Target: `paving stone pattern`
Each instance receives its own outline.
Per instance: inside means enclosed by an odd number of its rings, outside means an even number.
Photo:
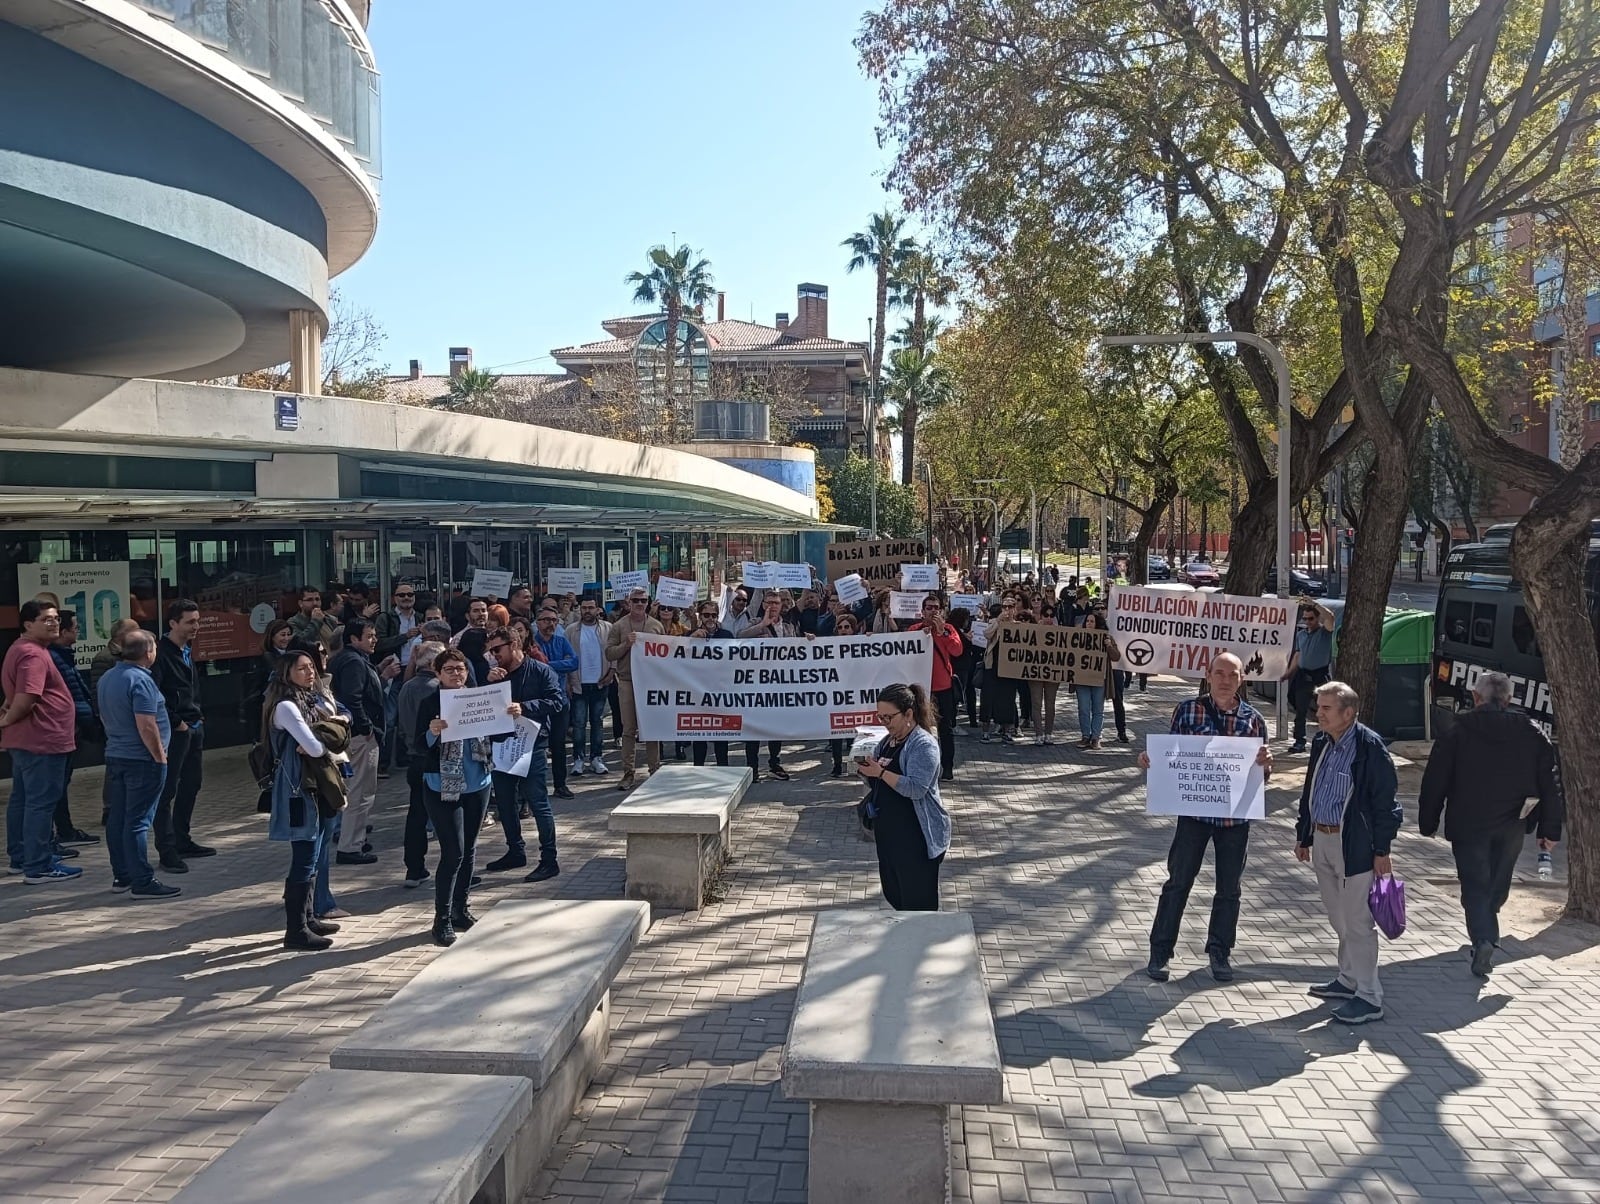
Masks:
[[[1291,857],[1293,792],[1279,787],[1252,839],[1235,983],[1212,983],[1202,953],[1211,882],[1209,865],[1198,881],[1169,984],[1151,984],[1141,970],[1171,822],[1146,818],[1132,749],[984,745],[962,733],[958,782],[947,793],[957,832],[944,875],[944,904],[973,912],[1006,1066],[1006,1105],[956,1110],[955,1195],[959,1201],[1593,1201],[1600,1198],[1600,964],[1591,930],[1547,923],[1561,887],[1536,885],[1529,845],[1502,963],[1486,986],[1468,975],[1448,847],[1408,833],[1395,849],[1407,884],[1411,931],[1382,949],[1388,1019],[1352,1031],[1333,1024],[1305,987],[1329,977],[1332,944],[1310,870]],[[427,939],[432,894],[399,887],[403,780],[383,782],[375,867],[336,867],[334,889],[352,918],[326,954],[282,953],[279,893],[288,849],[265,841],[238,749],[212,751],[195,831],[222,855],[190,864],[181,901],[158,905],[111,894],[103,849],[84,849],[85,879],[47,888],[1,878],[0,1201],[163,1201],[306,1076],[334,1046],[439,951]],[[861,788],[826,777],[826,753],[814,745],[785,755],[795,781],[758,783],[736,815],[724,899],[696,914],[662,915],[615,982],[612,1051],[527,1200],[804,1201],[807,1122],[804,1106],[782,1098],[778,1067],[814,913],[822,907],[880,907],[873,846],[859,839],[852,810]],[[621,897],[623,844],[605,830],[616,774],[572,780],[580,798],[559,804],[563,876],[541,886],[491,879],[480,897]],[[1184,686],[1159,681],[1130,701],[1136,731],[1161,730]],[[78,822],[97,819],[99,774],[81,770],[73,787]],[[502,849],[497,828],[484,829],[487,857]],[[340,1135],[354,1160],[365,1157],[358,1135]],[[1072,698],[1061,696],[1061,728],[1072,728]]]

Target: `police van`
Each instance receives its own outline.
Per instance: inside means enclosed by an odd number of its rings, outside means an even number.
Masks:
[[[1501,671],[1511,679],[1514,704],[1551,733],[1554,719],[1544,664],[1520,584],[1512,576],[1509,524],[1489,529],[1483,542],[1452,547],[1447,559],[1436,606],[1432,685],[1432,725],[1435,736],[1448,731],[1456,713],[1473,708],[1472,688],[1481,672]],[[1589,618],[1600,646],[1600,519],[1592,523],[1585,581]]]

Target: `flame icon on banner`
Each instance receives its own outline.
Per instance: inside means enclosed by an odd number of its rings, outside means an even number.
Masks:
[[[1264,660],[1259,650],[1244,666],[1244,677],[1258,676],[1263,672],[1264,666]]]

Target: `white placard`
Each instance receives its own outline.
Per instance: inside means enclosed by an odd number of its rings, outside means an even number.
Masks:
[[[586,575],[582,568],[552,568],[547,570],[547,584],[550,593],[559,597],[567,594],[582,595],[590,579]]]
[[[852,606],[870,597],[871,591],[859,574],[851,573],[838,579],[834,584],[836,595],[846,606]]]
[[[987,649],[989,642],[989,620],[978,619],[974,621],[965,637],[973,646],[982,649]]]
[[[852,737],[860,726],[877,724],[877,691],[895,682],[929,685],[932,671],[932,636],[927,631],[838,637],[711,640],[641,634],[630,653],[640,738],[646,740],[803,740]]]
[[[1280,599],[1195,592],[1174,592],[1158,588],[1118,586],[1111,594],[1107,622],[1122,655],[1121,667],[1133,672],[1203,678],[1215,656],[1231,651],[1242,660],[1246,680],[1277,680],[1285,673],[1292,652],[1297,604]]]
[[[776,589],[779,565],[775,562],[742,562],[742,584],[749,589]]]
[[[813,572],[810,563],[799,563],[795,564],[777,564],[775,581],[776,587],[803,590],[812,588]]]
[[[921,618],[923,602],[926,596],[923,592],[911,592],[891,591],[890,617],[897,620],[915,620]]]
[[[1147,772],[1147,812],[1152,815],[1170,815],[1241,820],[1265,818],[1264,769],[1254,761],[1263,744],[1255,738],[1200,735],[1150,735],[1146,748],[1152,764]]]
[[[983,602],[983,595],[975,593],[956,593],[950,595],[950,610],[965,608],[973,617],[986,616],[987,612]]]
[[[470,587],[470,596],[476,598],[492,598],[500,599],[508,597],[512,586],[513,576],[512,571],[491,570],[479,568],[474,570]]]
[[[642,588],[648,591],[649,587],[649,571],[644,569],[613,573],[610,579],[611,590],[618,596],[626,597],[632,590]]]
[[[656,597],[659,604],[680,608],[692,608],[698,599],[698,590],[695,582],[666,576],[659,576],[656,583]]]
[[[525,717],[517,717],[515,730],[504,740],[491,745],[491,756],[492,768],[496,771],[518,777],[527,777],[531,768],[534,750],[542,728],[537,722]]]
[[[468,737],[481,737],[513,732],[516,720],[508,711],[512,701],[510,685],[507,681],[488,685],[440,692],[441,716],[447,725],[441,739],[458,740]]]
[[[937,564],[901,563],[901,582],[903,590],[912,591],[916,590],[929,591],[941,589],[940,569]]]

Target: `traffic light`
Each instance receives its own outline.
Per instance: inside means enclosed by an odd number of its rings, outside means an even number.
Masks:
[[[981,548],[987,549],[989,542],[989,534],[982,534],[979,539],[979,543]]]

